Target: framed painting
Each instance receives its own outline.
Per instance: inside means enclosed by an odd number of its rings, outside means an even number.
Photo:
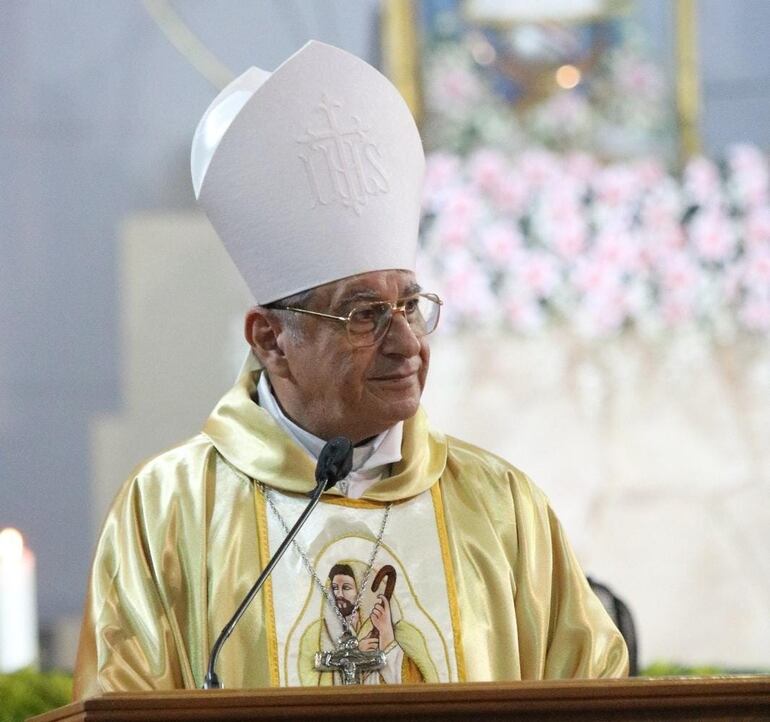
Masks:
[[[675,39],[673,74],[669,74],[649,47],[638,21],[638,7],[633,0],[552,0],[535,4],[521,0],[390,0],[383,5],[382,30],[384,68],[403,93],[419,121],[429,149],[443,147],[464,153],[474,145],[494,146],[505,142],[509,149],[535,144],[557,151],[582,150],[612,161],[654,153],[673,162],[698,152],[698,79],[695,39],[695,12],[693,0],[680,0],[665,11]]]

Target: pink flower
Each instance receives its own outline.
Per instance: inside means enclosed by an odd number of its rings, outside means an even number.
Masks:
[[[460,178],[459,161],[458,157],[447,153],[431,153],[426,159],[426,166],[423,190],[423,208],[433,208],[447,192],[450,187],[458,184]]]
[[[451,254],[446,260],[445,276],[443,282],[443,292],[447,305],[452,307],[455,313],[472,320],[479,321],[489,320],[498,307],[489,285],[487,277],[472,257],[464,249]]]
[[[549,230],[554,236],[544,241],[565,261],[573,262],[582,254],[586,247],[588,235],[588,226],[582,215],[576,214],[564,219],[560,225]]]
[[[503,303],[503,310],[506,317],[511,326],[515,331],[527,333],[540,329],[545,323],[546,317],[542,308],[539,304],[536,299],[522,295],[516,295],[506,299]]]
[[[432,230],[432,237],[436,242],[440,250],[462,248],[468,244],[472,231],[472,224],[464,220],[457,220],[450,217],[440,216]]]
[[[466,245],[474,230],[482,211],[482,205],[476,194],[462,185],[451,189],[447,192],[441,204],[436,208],[437,218],[431,232],[433,237],[441,248],[453,248]]]
[[[743,204],[750,208],[768,202],[768,177],[767,158],[759,149],[749,145],[735,145],[728,151],[728,155],[732,176],[730,180],[736,194]]]
[[[767,332],[770,328],[770,296],[759,297],[755,296],[749,296],[739,310],[739,319],[747,329],[760,332]]]
[[[691,322],[694,317],[694,309],[693,300],[691,299],[674,294],[668,294],[663,296],[660,306],[661,315],[667,326],[674,327]]]
[[[607,289],[586,295],[578,308],[576,321],[581,332],[590,337],[604,336],[615,332],[621,328],[626,319],[627,314],[624,296],[619,287],[615,289]]]
[[[599,258],[582,256],[578,259],[572,271],[570,280],[577,291],[584,295],[596,293],[607,297],[618,290],[621,284],[621,274],[618,266]]]
[[[720,262],[728,260],[735,253],[736,239],[733,227],[727,217],[720,210],[710,209],[696,215],[688,230],[690,239],[701,258],[707,261]]]
[[[595,255],[599,261],[615,267],[624,272],[641,270],[642,259],[637,242],[629,228],[620,226],[604,228],[597,237],[595,247]]]
[[[517,225],[503,222],[487,226],[480,235],[480,242],[485,256],[496,264],[503,266],[509,264],[517,252],[522,248],[523,240]]]
[[[767,163],[764,153],[758,147],[745,143],[737,143],[730,146],[727,152],[727,156],[731,167],[734,171],[757,169],[765,168]]]
[[[593,183],[593,188],[597,201],[612,208],[629,205],[636,199],[641,186],[639,177],[630,166],[618,165],[608,166],[599,172],[595,177]]]
[[[726,302],[734,302],[739,296],[745,271],[744,264],[740,263],[730,265],[726,270],[722,279],[721,286],[722,293]]]
[[[695,296],[700,279],[700,273],[699,268],[689,256],[684,251],[673,251],[658,258],[660,278],[663,289],[673,296],[690,298]]]
[[[752,246],[770,243],[770,207],[766,206],[760,206],[749,211],[744,223],[745,231],[745,238],[747,245]]]
[[[563,183],[547,188],[540,196],[532,217],[534,233],[540,238],[544,245],[555,250],[558,255],[566,259],[573,259],[583,251],[587,242],[588,226],[580,195],[581,191],[580,186],[571,179],[566,179]]]
[[[669,178],[657,185],[646,195],[642,203],[641,214],[642,226],[648,229],[659,229],[667,227],[673,224],[679,226],[682,209],[678,186]]]
[[[560,282],[560,274],[558,264],[553,256],[547,253],[539,251],[532,251],[527,253],[518,261],[514,272],[517,286],[521,286],[530,294],[540,298],[546,298],[551,295]]]
[[[740,144],[731,147],[728,152],[728,158],[732,173],[731,182],[737,196],[747,207],[754,207],[768,202],[768,191],[769,179],[767,158],[758,148],[745,144]]]
[[[492,189],[491,196],[494,203],[499,210],[513,214],[520,214],[527,204],[529,196],[530,189],[521,177],[514,173],[511,173],[501,178],[497,186]]]
[[[683,174],[684,189],[697,204],[709,206],[718,203],[721,198],[720,178],[717,166],[709,159],[700,156],[692,159],[688,162]]]
[[[571,178],[565,177],[558,183],[544,189],[540,198],[540,213],[550,221],[558,224],[562,219],[571,218],[582,212],[582,194],[584,190],[582,186]]]
[[[513,172],[518,172],[528,185],[536,188],[544,186],[548,181],[559,179],[561,176],[560,168],[554,155],[546,151],[540,150],[529,150],[521,154],[518,161],[517,167]]]
[[[469,172],[471,179],[477,186],[481,190],[488,193],[492,193],[498,188],[505,178],[508,171],[507,164],[503,156],[497,152],[485,149],[477,152],[471,158],[469,162]]]
[[[686,238],[682,226],[677,223],[671,223],[657,228],[647,228],[643,227],[638,230],[640,263],[649,268],[663,266],[671,253],[683,248],[686,244]]]
[[[447,196],[441,210],[442,216],[456,223],[471,225],[477,221],[480,214],[482,205],[476,193],[463,185],[452,190]]]
[[[567,174],[583,185],[588,185],[597,172],[599,166],[597,160],[591,155],[587,153],[578,152],[574,152],[568,154],[564,159],[564,167]]]
[[[663,165],[659,159],[651,157],[652,158],[644,158],[639,160],[634,163],[634,170],[639,180],[640,186],[652,189],[656,187],[659,183],[668,178],[667,174]]]
[[[763,248],[752,253],[746,258],[743,265],[744,271],[744,285],[756,294],[770,294],[770,248]]]

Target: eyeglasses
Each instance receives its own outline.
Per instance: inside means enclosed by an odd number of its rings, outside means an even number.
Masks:
[[[394,302],[379,301],[360,305],[353,308],[347,316],[338,316],[295,307],[274,306],[274,310],[283,310],[330,319],[345,323],[349,341],[353,347],[364,347],[373,345],[386,335],[390,327],[395,313],[402,313],[414,335],[418,338],[432,333],[437,327],[443,301],[434,293],[425,293],[398,300]]]

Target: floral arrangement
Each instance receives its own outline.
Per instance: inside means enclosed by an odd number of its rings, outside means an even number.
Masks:
[[[543,149],[527,150],[513,157],[488,148],[464,156],[440,151],[428,156],[424,200],[419,271],[445,299],[445,323],[453,327],[497,327],[532,334],[553,322],[566,322],[585,338],[606,337],[631,327],[644,334],[654,335],[673,329],[696,328],[724,341],[743,331],[759,334],[770,333],[770,206],[768,157],[752,146],[739,145],[730,149],[721,165],[701,156],[688,162],[681,175],[674,176],[654,157],[602,165],[593,155],[577,152],[557,154]]]

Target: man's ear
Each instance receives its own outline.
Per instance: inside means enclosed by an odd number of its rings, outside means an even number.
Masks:
[[[246,313],[244,327],[244,335],[254,354],[259,360],[270,376],[277,377],[284,377],[289,375],[289,369],[283,346],[286,336],[286,331],[277,314],[263,307],[255,306]]]

